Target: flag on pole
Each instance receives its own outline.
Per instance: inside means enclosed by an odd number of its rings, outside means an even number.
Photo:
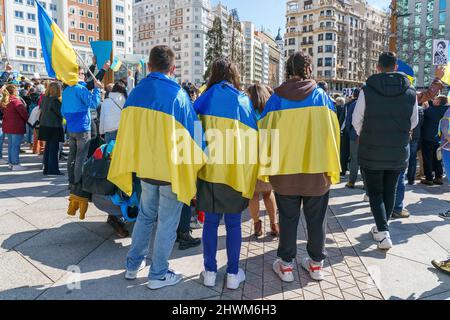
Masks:
[[[398,70],[396,71],[404,73],[408,78],[410,81],[412,85],[414,85],[415,79],[415,73],[412,67],[411,68],[408,64],[401,60],[398,60]]]
[[[111,66],[111,70],[114,72],[118,72],[120,69],[122,65],[122,61],[119,58],[115,57],[114,56],[113,64]]]
[[[35,0],[38,8],[38,13],[39,29],[42,49],[48,75],[57,79],[68,85],[74,85],[78,83],[78,71],[77,56],[70,42],[54,21],[49,17],[45,10],[37,0]]]

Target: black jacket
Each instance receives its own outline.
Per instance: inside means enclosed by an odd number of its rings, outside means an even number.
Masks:
[[[63,117],[61,113],[61,103],[59,99],[55,97],[43,97],[40,108],[41,108],[40,122],[39,133],[39,140],[46,141],[51,141],[55,139],[59,141],[59,142],[63,142],[64,140]]]
[[[440,121],[444,116],[449,106],[431,106],[424,111],[424,119],[421,131],[422,136],[422,140],[432,142],[438,142],[439,140],[438,136],[439,126]]]
[[[409,147],[411,128],[411,120],[417,100],[416,91],[411,85],[407,77],[399,73],[383,73],[374,75],[368,79],[364,91],[366,106],[362,131],[361,130],[359,149],[359,163],[362,168],[373,170],[402,170],[406,169],[409,158]]]

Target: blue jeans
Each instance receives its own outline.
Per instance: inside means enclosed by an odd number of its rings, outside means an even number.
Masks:
[[[443,160],[444,167],[447,177],[447,178],[450,182],[450,151],[446,150],[442,150]]]
[[[404,206],[403,203],[405,195],[406,188],[405,181],[405,170],[400,173],[399,179],[397,185],[396,198],[395,202],[394,211],[395,213],[399,213],[403,210]]]
[[[241,222],[242,214],[225,214],[225,223],[227,234],[226,238],[227,256],[228,261],[227,274],[238,274],[239,268],[239,263],[242,240]],[[204,265],[206,271],[211,272],[217,272],[217,262],[216,258],[218,238],[218,228],[223,215],[224,214],[209,213],[205,213],[205,220],[203,232]]]
[[[34,139],[33,138],[34,134],[34,130],[30,125],[26,124],[26,128],[25,141],[26,142],[30,144],[32,144]]]
[[[20,163],[19,159],[20,151],[20,147],[23,139],[23,135],[19,134],[7,134],[8,140],[8,161],[10,165],[19,165]]]
[[[417,168],[417,155],[419,146],[419,142],[417,141],[412,141],[410,144],[410,156],[408,169],[407,174],[407,178],[408,182],[414,182],[416,178]]]
[[[177,236],[176,232],[180,219],[181,211],[184,204],[177,200],[177,196],[172,191],[171,186],[158,186],[149,184],[141,181],[142,189],[140,211],[133,231],[131,248],[127,256],[126,266],[127,270],[133,271],[138,270],[141,264],[148,254],[153,228],[157,225],[155,238],[153,248],[152,262],[149,277],[150,280],[159,280],[164,278],[169,269],[169,265],[168,260],[172,252]]]
[[[3,133],[2,128],[0,123],[0,159],[4,158],[3,157],[3,149],[4,139],[5,135]]]

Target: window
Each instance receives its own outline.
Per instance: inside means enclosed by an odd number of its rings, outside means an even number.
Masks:
[[[23,35],[24,31],[24,26],[22,26],[16,25],[15,28],[15,32],[18,33],[22,33]]]
[[[20,19],[24,19],[24,12],[20,11],[17,11],[16,9],[15,14],[15,18]]]
[[[23,47],[16,47],[16,55],[19,57],[25,57],[25,48]]]

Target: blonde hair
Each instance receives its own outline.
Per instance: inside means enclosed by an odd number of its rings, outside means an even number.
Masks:
[[[10,102],[11,98],[11,96],[14,96],[16,91],[16,86],[11,84],[9,86],[8,84],[2,92],[2,98],[0,102],[1,107],[6,108]]]

